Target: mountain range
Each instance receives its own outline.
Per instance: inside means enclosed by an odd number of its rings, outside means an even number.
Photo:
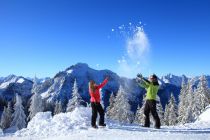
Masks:
[[[31,96],[32,92],[36,92],[40,94],[42,98],[50,102],[54,102],[58,100],[61,101],[64,106],[66,105],[71,96],[73,84],[76,79],[78,86],[79,92],[84,101],[89,102],[90,97],[88,91],[88,81],[93,80],[99,84],[108,76],[110,77],[108,84],[103,88],[102,93],[102,99],[106,108],[109,103],[109,98],[112,92],[116,96],[119,86],[122,85],[125,89],[126,93],[128,94],[129,102],[132,106],[132,110],[135,111],[138,104],[141,104],[142,98],[146,91],[137,84],[135,79],[131,79],[123,77],[121,77],[115,73],[109,70],[95,70],[91,68],[85,63],[78,63],[71,66],[65,70],[57,73],[53,78],[45,78],[41,79],[33,78],[25,78],[21,76],[10,75],[6,77],[0,77],[0,102],[13,100],[16,93],[21,95],[26,105],[28,100]],[[180,76],[176,76],[172,74],[169,74],[165,76],[159,77],[160,89],[158,93],[161,102],[164,108],[170,97],[171,93],[173,93],[178,103],[178,96],[180,92],[182,81],[187,81],[192,78],[189,78],[184,75]],[[194,78],[194,84],[197,85],[199,81],[199,76]],[[207,79],[210,87],[210,76],[206,76]],[[3,106],[2,107],[0,103],[0,110],[2,110]]]

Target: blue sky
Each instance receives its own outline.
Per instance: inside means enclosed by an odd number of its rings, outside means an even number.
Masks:
[[[113,34],[112,29],[117,29],[120,25],[136,24],[141,21],[144,25],[144,32],[147,36],[150,48],[149,55],[145,58],[147,62],[142,70],[135,69],[135,72],[139,71],[146,75],[153,73],[160,75],[164,75],[168,73],[179,75],[185,74],[191,76],[205,74],[209,74],[210,70],[209,60],[210,46],[210,2],[207,0],[171,0],[170,2],[166,0],[85,0],[0,0],[0,52],[1,56],[0,67],[0,76],[5,76],[12,74],[34,77],[35,73],[38,77],[54,76],[58,72],[78,62],[83,62],[88,64],[95,69],[109,69],[115,72],[120,73],[118,61],[126,52],[126,39],[115,34]],[[135,73],[127,76],[134,77]]]

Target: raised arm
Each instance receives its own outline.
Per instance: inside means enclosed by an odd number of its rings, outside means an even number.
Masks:
[[[144,78],[142,78],[142,81],[146,83],[146,84],[150,84],[151,82],[148,80]]]
[[[137,78],[141,80],[141,82],[139,84],[140,86],[147,89],[149,87],[150,83],[151,82],[146,79],[140,74],[139,75],[138,73]]]
[[[146,88],[146,90],[149,86],[150,85],[146,82],[142,80],[142,82],[138,84],[143,88]]]
[[[108,80],[108,78],[107,78],[99,85],[95,87],[99,89],[102,88],[107,84]]]

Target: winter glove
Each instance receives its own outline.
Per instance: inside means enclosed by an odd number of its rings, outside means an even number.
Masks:
[[[142,74],[138,73],[137,76],[138,78],[142,79],[143,78]]]
[[[136,81],[137,83],[141,83],[141,79],[138,77],[137,76]]]

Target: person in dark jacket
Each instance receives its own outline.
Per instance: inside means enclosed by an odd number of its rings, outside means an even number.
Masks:
[[[94,128],[98,128],[98,126],[96,124],[97,115],[99,112],[100,117],[99,122],[99,126],[106,126],[106,124],[104,122],[104,110],[101,105],[100,102],[101,98],[100,100],[100,89],[104,87],[107,84],[108,80],[108,76],[100,85],[96,85],[95,81],[91,80],[89,83],[89,93],[91,97],[90,101],[91,103],[92,112],[91,125]]]
[[[157,76],[154,74],[149,77],[149,80],[145,79],[141,74],[138,74],[137,77],[137,81],[141,87],[145,88],[147,92],[146,95],[146,101],[144,109],[145,121],[144,127],[150,127],[150,119],[149,115],[151,111],[151,113],[155,121],[155,128],[160,129],[160,120],[158,114],[156,110],[156,97],[159,89],[159,85]]]

